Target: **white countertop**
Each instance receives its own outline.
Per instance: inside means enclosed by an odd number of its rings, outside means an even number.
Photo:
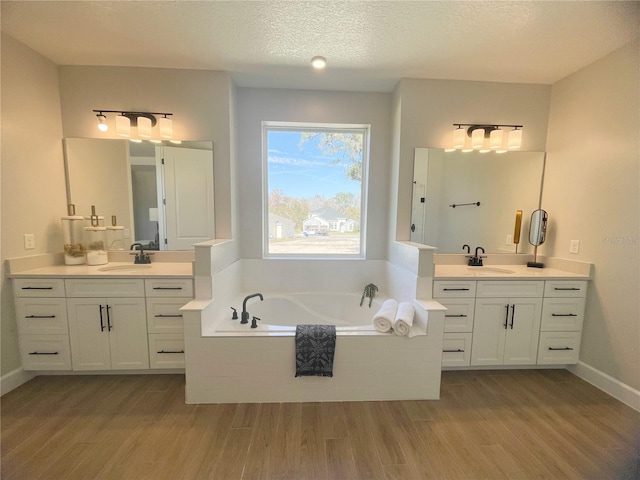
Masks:
[[[587,280],[591,278],[587,275],[553,268],[540,268],[528,267],[525,265],[491,265],[479,267],[470,267],[466,265],[443,265],[437,264],[434,270],[434,280],[467,280],[471,279],[480,280],[576,280],[580,279]]]
[[[159,262],[141,265],[137,265],[132,262],[110,262],[104,265],[95,266],[83,265],[57,265],[47,266],[25,270],[17,272],[12,272],[9,276],[14,278],[29,277],[46,277],[73,278],[77,277],[92,278],[119,277],[136,277],[140,278],[161,276],[164,277],[193,277],[193,268],[191,262]]]

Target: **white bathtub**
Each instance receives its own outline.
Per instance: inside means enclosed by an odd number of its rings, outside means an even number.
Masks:
[[[307,293],[265,293],[261,302],[258,296],[248,299],[247,306],[250,324],[240,324],[243,296],[232,303],[237,310],[239,319],[231,320],[231,310],[216,322],[212,335],[226,334],[247,335],[272,335],[289,336],[295,334],[296,325],[309,324],[336,325],[337,335],[378,334],[373,327],[372,319],[386,298],[377,295],[369,305],[369,298],[365,298],[360,307],[361,296],[353,293]],[[257,328],[250,328],[252,317],[258,317]],[[422,328],[424,335],[427,328]]]

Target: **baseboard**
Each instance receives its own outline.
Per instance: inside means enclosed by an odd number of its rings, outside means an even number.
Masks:
[[[33,373],[24,371],[21,367],[0,377],[0,397],[20,386],[35,377]]]
[[[574,374],[637,411],[640,412],[640,391],[633,388],[603,372],[602,372],[587,364],[580,362],[575,365],[568,366],[567,369]]]

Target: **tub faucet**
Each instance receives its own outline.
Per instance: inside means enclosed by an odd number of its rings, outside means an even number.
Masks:
[[[258,296],[262,302],[263,300],[263,295],[260,293],[256,293],[254,294],[248,295],[243,301],[243,308],[241,318],[241,324],[245,324],[249,322],[249,314],[246,308],[246,304],[249,299]]]
[[[376,292],[378,291],[378,287],[371,283],[367,285],[366,285],[363,292],[361,299],[360,305],[361,307],[365,298],[369,298],[369,307],[371,307],[372,301],[374,297]]]

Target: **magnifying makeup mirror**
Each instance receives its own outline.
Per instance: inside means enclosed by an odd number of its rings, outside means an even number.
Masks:
[[[543,268],[544,264],[537,261],[537,247],[545,242],[546,235],[546,231],[548,216],[546,210],[538,209],[533,212],[531,217],[529,233],[529,243],[534,246],[534,261],[526,263],[528,267]]]

